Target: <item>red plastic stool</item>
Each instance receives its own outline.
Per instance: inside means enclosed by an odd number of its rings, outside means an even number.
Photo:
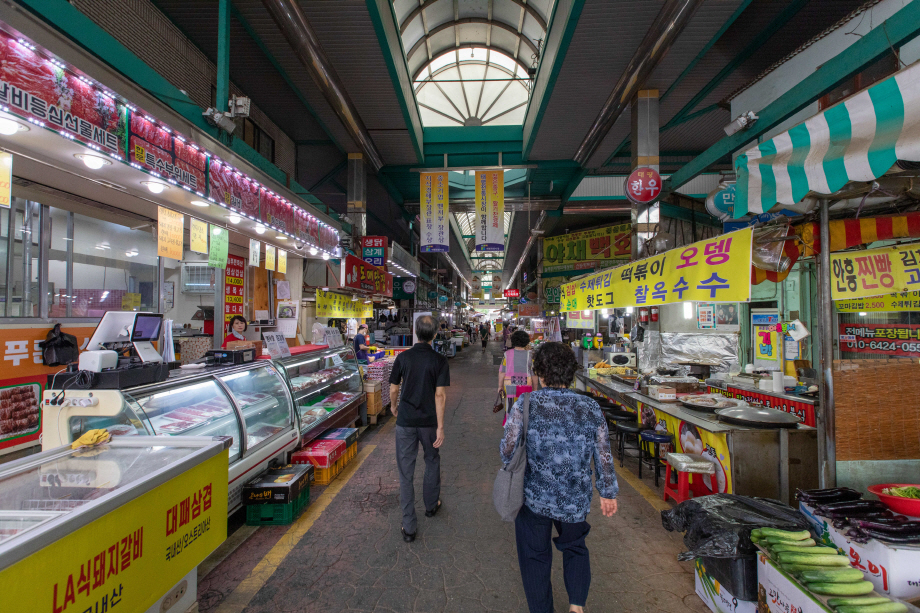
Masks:
[[[690,472],[676,470],[668,462],[665,482],[663,490],[663,500],[667,501],[669,495],[675,502],[680,503],[690,499],[690,493],[691,485],[689,481]],[[718,488],[717,475],[714,473],[710,475],[712,489],[710,493],[718,493]],[[676,491],[672,486],[671,478],[672,470],[677,472],[678,478]],[[702,495],[697,487],[693,487],[693,496]],[[702,477],[705,473],[692,473]]]

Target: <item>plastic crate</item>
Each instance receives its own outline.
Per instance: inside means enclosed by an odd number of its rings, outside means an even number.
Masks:
[[[345,448],[345,452],[339,459],[335,461],[332,467],[326,469],[320,468],[315,468],[314,477],[314,483],[317,485],[328,485],[338,476],[349,462],[357,456],[357,442]]]
[[[707,573],[721,584],[725,586],[728,591],[739,600],[752,601],[758,601],[758,580],[756,555],[746,555],[738,558],[720,558],[704,557],[700,558]]]
[[[246,505],[246,525],[290,525],[308,504],[310,498],[309,494],[310,488],[309,483],[292,503],[280,504]]]

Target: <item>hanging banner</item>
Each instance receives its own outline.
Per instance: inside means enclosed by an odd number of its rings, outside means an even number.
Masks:
[[[0,208],[11,208],[11,192],[12,172],[13,158],[12,154],[4,152],[0,152]]]
[[[899,292],[908,292],[920,289],[920,248],[916,245],[908,245],[894,247],[838,253],[831,253],[831,266],[832,274],[831,291],[833,300],[852,299],[884,295]]]
[[[279,273],[286,274],[287,270],[287,252],[279,248],[277,254],[278,259],[277,266],[277,272]]]
[[[381,294],[387,296],[392,296],[393,290],[393,276],[379,268],[374,266],[355,256],[348,254],[341,261],[341,274],[340,287],[354,289]]]
[[[130,112],[129,133],[130,131],[129,162],[136,165],[149,172],[155,172],[164,177],[176,181],[179,185],[200,193],[204,192],[207,161],[207,156],[197,145],[193,146],[175,136],[173,132],[159,125],[139,112]]]
[[[275,247],[270,245],[266,244],[265,249],[265,269],[267,270],[274,271],[276,267],[275,257],[276,253],[275,251]]]
[[[504,173],[500,170],[495,171],[476,171],[475,180],[476,189],[475,196],[476,213],[475,240],[475,250],[481,252],[499,252],[504,250]]]
[[[631,224],[627,223],[551,237],[543,238],[543,251],[544,273],[574,270],[589,270],[611,265],[618,260],[631,258]]]
[[[373,317],[373,304],[365,304],[363,300],[354,301],[351,296],[347,296],[330,292],[324,292],[318,289],[316,292],[316,317],[345,318],[368,318]]]
[[[212,156],[210,163],[209,172],[209,189],[208,196],[218,202],[222,203],[248,217],[259,218],[259,186],[245,175],[231,166]]]
[[[294,217],[292,204],[281,197],[267,189],[262,188],[260,192],[260,201],[261,219],[263,223],[280,231],[285,232],[293,233]]]
[[[362,259],[366,262],[375,266],[381,267],[385,265],[387,261],[387,241],[386,237],[378,236],[365,236],[361,238],[361,249]]]
[[[920,311],[920,290],[859,299],[835,301],[834,304],[838,312],[893,312]]]
[[[194,218],[190,218],[190,250],[197,253],[208,254],[208,223]]]
[[[841,353],[859,353],[876,354],[915,358],[920,356],[920,325],[896,324],[846,324],[840,323],[839,349]]]
[[[158,207],[158,225],[157,223],[158,256],[181,260],[183,256],[184,228],[184,215],[163,207]]]
[[[260,248],[261,246],[260,241],[253,239],[249,239],[249,266],[259,267],[261,259],[260,255]]]
[[[677,303],[687,301],[720,302],[747,302],[750,298],[750,276],[752,229],[744,229],[679,248],[611,270],[599,272],[562,285],[560,312],[570,312],[579,310]]]
[[[228,230],[219,226],[210,225],[210,243],[208,255],[208,266],[222,269],[226,267],[228,254],[229,242],[229,234]]]
[[[230,255],[227,259],[227,263],[225,271],[224,322],[229,322],[232,317],[236,315],[243,316],[243,310],[244,281],[245,261],[241,257]]]
[[[566,324],[567,328],[584,329],[589,329],[593,330],[595,325],[595,320],[594,313],[592,312],[586,315],[583,311],[574,311],[576,312],[571,312],[566,315]]]
[[[449,252],[448,223],[448,172],[437,172],[437,173],[420,173],[420,237],[421,251],[425,253],[434,252]]]

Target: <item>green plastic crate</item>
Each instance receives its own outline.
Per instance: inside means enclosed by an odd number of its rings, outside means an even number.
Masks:
[[[309,502],[309,483],[292,503],[280,504],[246,505],[246,525],[289,525],[296,519]]]

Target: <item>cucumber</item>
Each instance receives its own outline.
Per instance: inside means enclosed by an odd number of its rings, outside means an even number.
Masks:
[[[801,546],[782,544],[776,544],[771,546],[773,552],[782,552],[805,553],[814,555],[817,554],[825,554],[836,555],[840,552],[835,548],[822,546]]]
[[[835,566],[846,567],[851,565],[848,557],[840,555],[827,555],[817,554],[819,555],[791,552],[780,552],[776,554],[780,562],[785,563],[799,564],[821,566]]]
[[[761,528],[761,535],[768,537],[776,537],[785,538],[789,540],[803,540],[811,537],[811,533],[807,530],[795,531],[789,531],[772,528]]]
[[[864,576],[863,572],[855,568],[842,568],[834,570],[803,570],[799,575],[802,580],[806,582],[851,583],[864,580]]]
[[[783,571],[796,575],[804,571],[829,571],[846,570],[839,566],[822,566],[784,563],[780,565]]]
[[[778,544],[805,547],[815,546],[816,542],[814,539],[810,538],[799,540],[792,540],[784,538],[774,537],[767,537],[766,540],[771,544]]]
[[[869,594],[874,591],[874,587],[872,583],[868,581],[860,581],[851,583],[831,583],[825,582],[807,583],[806,587],[811,591],[818,594],[833,595],[852,595],[852,596]]]
[[[889,602],[870,605],[844,605],[840,606],[835,610],[839,613],[906,613],[908,609],[903,603],[890,601]]]
[[[761,529],[757,528],[758,529],[753,529],[751,532],[751,538],[755,537],[760,538],[762,537],[762,533]]]
[[[892,602],[889,598],[881,596],[866,596],[862,597],[848,597],[828,598],[828,605],[832,607],[836,607],[844,605],[854,605],[861,606],[866,605],[883,604]]]

